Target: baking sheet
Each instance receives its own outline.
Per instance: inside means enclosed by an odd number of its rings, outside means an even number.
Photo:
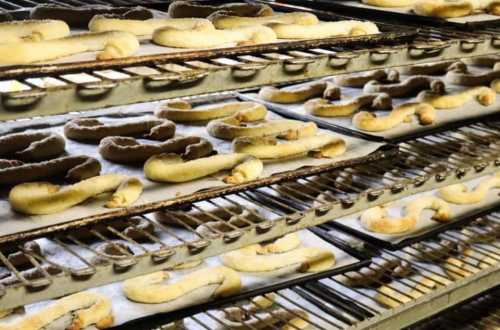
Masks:
[[[218,174],[190,182],[176,184],[156,183],[148,180],[143,176],[142,166],[131,166],[115,164],[102,159],[95,144],[84,144],[67,139],[66,151],[71,155],[87,155],[99,159],[103,168],[102,173],[118,173],[131,175],[140,178],[144,185],[144,191],[140,198],[131,206],[138,206],[170,199],[191,194],[203,189],[228,186],[221,181],[225,174]],[[8,191],[4,189],[0,193],[0,235],[7,235],[41,228],[57,224],[65,223],[91,216],[104,214],[116,210],[103,207],[104,201],[93,199],[62,212],[56,214],[40,216],[29,216],[18,214],[11,210],[7,197]],[[309,157],[275,163],[266,163],[262,177],[268,177],[274,174],[286,171],[298,169],[307,166],[317,166],[368,155],[380,148],[384,144],[368,142],[359,139],[346,136],[341,136],[347,141],[347,153],[333,159],[317,159]],[[109,116],[99,115],[103,122],[121,120],[125,118],[113,118],[111,114],[117,114],[135,113],[136,117],[126,118],[129,122],[147,116],[159,106],[160,102],[150,102],[139,104],[110,108],[105,111]],[[216,150],[220,153],[231,152],[231,142],[213,138],[206,132],[205,125],[189,125],[177,124],[177,135],[196,135],[205,137],[213,143]],[[44,129],[58,132],[63,135],[63,123],[68,119],[67,115],[60,124]],[[32,125],[36,127],[35,123],[28,121],[21,121],[12,126],[17,126],[17,130],[24,130],[21,125]],[[268,118],[273,119],[281,117],[270,112]],[[0,130],[2,134],[8,133],[7,127],[5,130]],[[225,101],[234,101],[237,99],[229,99]],[[58,119],[53,119],[55,123]]]
[[[449,203],[452,215],[452,220],[448,222],[439,222],[431,219],[434,213],[432,210],[424,210],[421,215],[415,228],[411,231],[400,234],[390,235],[372,232],[363,228],[359,220],[360,217],[363,212],[359,212],[330,222],[329,225],[343,229],[363,239],[367,239],[376,244],[381,245],[386,248],[400,248],[412,243],[415,239],[420,238],[430,231],[440,228],[445,228],[457,221],[467,219],[472,215],[500,206],[499,189],[491,189],[485,199],[479,203],[468,205],[460,205]],[[403,198],[397,201],[386,204],[388,211],[390,217],[399,217],[403,215],[405,205],[419,197],[428,196],[432,196],[439,197],[437,188],[428,192],[418,194]],[[468,181],[463,182],[470,190],[478,185],[478,183],[491,176],[485,176]]]

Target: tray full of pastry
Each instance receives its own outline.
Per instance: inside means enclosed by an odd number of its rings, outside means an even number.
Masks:
[[[263,102],[266,106],[279,114],[297,119],[314,121],[321,127],[380,141],[399,142],[466,124],[482,117],[495,117],[500,112],[500,100],[497,96],[500,91],[500,66],[496,64],[497,56],[471,59],[467,64],[461,61],[448,61],[343,75],[281,88],[270,86],[261,88],[258,93],[245,93],[241,96],[247,100]]]

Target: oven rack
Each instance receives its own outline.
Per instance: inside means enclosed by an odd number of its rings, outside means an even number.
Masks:
[[[250,244],[267,240],[308,227],[314,226],[367,208],[414,194],[497,171],[500,164],[499,154],[500,144],[500,122],[478,123],[399,144],[400,152],[392,158],[364,165],[335,170],[315,176],[309,176],[263,187],[234,193],[186,205],[163,210],[163,217],[157,217],[150,214],[121,218],[114,221],[49,234],[42,232],[30,232],[12,236],[0,251],[0,261],[4,264],[14,283],[0,286],[0,302],[4,308],[13,307],[51,298],[170,267],[184,262],[201,259]],[[62,259],[52,253],[48,256],[26,248],[23,243],[31,234],[61,253]],[[208,220],[223,223],[221,227],[209,229],[208,233],[199,233],[194,228]],[[25,265],[21,269],[9,260],[11,253],[24,255]],[[118,255],[104,255],[97,247],[104,244],[119,252]],[[132,251],[125,250],[118,242],[126,243]],[[22,273],[25,268],[34,270],[36,274]],[[178,226],[165,225],[165,218]],[[108,262],[95,262],[97,257]]]

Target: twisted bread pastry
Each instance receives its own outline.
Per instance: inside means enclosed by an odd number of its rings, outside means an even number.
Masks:
[[[242,3],[229,3],[217,6],[199,4],[191,1],[174,1],[169,6],[168,11],[169,17],[175,18],[194,17],[200,17],[205,18],[219,11],[233,15],[245,17],[251,17],[268,16],[273,15],[273,9],[269,6],[264,4]]]
[[[437,221],[444,222],[450,220],[451,214],[451,210],[449,204],[438,198],[430,196],[426,196],[417,198],[406,205],[404,217],[398,218],[388,218],[388,212],[386,208],[382,206],[377,206],[363,212],[360,218],[361,225],[366,229],[370,231],[385,234],[397,234],[409,231],[415,228],[418,221],[423,210],[430,209],[436,211],[432,219]]]
[[[147,160],[144,166],[144,173],[148,179],[155,181],[176,183],[190,181],[210,175],[211,175],[223,170],[231,170],[231,175],[225,178],[224,181],[231,184],[240,183],[253,180],[258,178],[262,172],[263,166],[261,161],[251,156],[241,153],[236,153],[232,154],[224,154],[201,158],[195,160],[185,161],[178,155],[174,154],[165,154],[155,155]]]
[[[161,108],[155,111],[155,115],[160,118],[164,118],[169,119],[175,122],[180,122],[203,121],[226,117],[234,115],[242,111],[246,111],[253,113],[259,111],[266,111],[266,108],[261,104],[254,102],[233,102],[214,105],[193,109],[191,104],[185,101],[173,101],[162,104]]]
[[[71,322],[67,329],[77,330],[86,328],[90,326],[94,326],[100,329],[111,327],[113,323],[112,307],[110,299],[103,295],[91,292],[81,292],[60,299],[48,306],[41,309],[36,312],[9,323],[0,324],[0,330],[40,330],[44,329],[52,323],[65,315],[71,315]]]
[[[240,275],[235,271],[225,267],[220,266],[216,267],[204,268],[184,276],[174,283],[168,284],[160,283],[169,279],[169,273],[162,271],[130,279],[123,282],[123,291],[126,297],[131,300],[136,302],[152,304],[164,303],[179,299],[187,295],[193,291],[207,286],[218,285],[211,298],[224,297],[235,294],[241,290],[241,282]]]
[[[493,189],[500,188],[500,174],[496,174],[496,175],[486,178],[479,183],[473,190],[474,191],[469,191],[469,188],[465,185],[460,183],[444,187],[439,190],[440,196],[446,201],[451,203],[463,205],[470,204],[474,204],[478,203],[482,201],[487,197],[489,190]]]
[[[339,97],[340,89],[331,83],[326,81],[319,81],[313,83],[294,88],[290,90],[279,89],[273,86],[266,86],[261,88],[259,92],[259,97],[266,101],[283,104],[299,103],[307,100],[313,97],[320,96],[329,99],[334,99]]]
[[[160,119],[146,119],[137,121],[121,123],[122,122],[102,123],[99,119],[87,118],[79,118],[69,121],[64,127],[64,133],[67,138],[79,141],[99,141],[110,136],[136,136],[148,139],[159,140],[163,140],[168,139],[174,136],[176,127],[174,123],[168,120]]]
[[[98,60],[104,60],[132,56],[139,47],[139,43],[135,36],[128,33],[116,31],[110,32],[80,34],[58,39],[48,40],[37,42],[9,43],[0,44],[0,64],[5,65],[26,64],[57,59],[63,57],[80,53],[94,51],[102,51],[96,55]]]
[[[31,163],[25,164],[18,161],[12,161],[0,160],[0,184],[8,185],[45,179],[64,174],[66,175],[66,179],[70,181],[80,181],[100,174],[101,166],[99,161],[93,158],[85,156],[68,156],[37,163]]]
[[[444,18],[451,18],[467,16],[472,14],[475,8],[472,1],[468,0],[420,0],[415,3],[413,7],[413,11],[419,15],[426,16]]]
[[[434,63],[428,63],[405,66],[399,69],[400,73],[406,75],[440,75],[445,74],[449,71],[458,70],[462,72],[466,72],[467,68],[466,64],[460,61],[446,61]]]
[[[195,26],[192,30],[183,30],[172,27],[165,27],[155,30],[153,34],[153,41],[162,46],[180,48],[208,48],[222,46],[231,43],[236,43],[239,45],[249,45],[269,43],[276,41],[276,35],[270,28],[263,26],[250,26],[225,30],[207,29],[204,27]]]
[[[384,93],[375,93],[373,94],[364,94],[351,99],[339,101],[340,102],[331,103],[327,100],[323,98],[314,99],[307,101],[304,105],[305,110],[309,113],[316,116],[328,117],[349,116],[360,109],[367,106],[373,109],[382,110],[386,110],[392,108],[392,100],[390,96]]]
[[[143,162],[154,155],[164,153],[171,153],[182,154],[182,159],[191,160],[210,155],[213,151],[213,147],[211,143],[204,139],[193,136],[173,138],[164,142],[152,144],[141,143],[135,139],[130,137],[125,137],[113,136],[105,138],[100,142],[99,149],[100,154],[107,160],[118,163],[134,163]]]
[[[346,21],[324,22],[319,22],[318,24],[310,25],[286,24],[281,24],[277,23],[269,25],[279,39],[316,39],[343,36],[360,36],[380,33],[378,28],[373,22],[364,22],[352,20],[344,20]]]
[[[61,155],[65,150],[65,141],[63,137],[56,133],[50,132],[39,132],[25,133],[23,132],[10,134],[0,137],[0,157],[11,156],[17,159],[27,161],[35,161],[46,160]]]
[[[428,125],[434,123],[436,116],[436,109],[427,103],[406,103],[398,106],[390,112],[390,114],[384,117],[376,117],[376,115],[370,112],[362,111],[353,116],[352,122],[355,127],[361,130],[372,132],[378,132],[391,129],[399,125],[404,122],[411,122],[412,116],[416,115],[418,118],[421,125]]]
[[[116,208],[127,207],[138,199],[142,192],[142,185],[141,181],[135,178],[116,174],[105,174],[107,175],[96,176],[62,188],[60,186],[45,182],[32,182],[19,184],[10,190],[9,197],[9,201],[13,209],[19,212],[32,215],[52,214],[65,210],[83,202],[88,199],[107,192],[115,191],[106,204],[107,208]]]
[[[171,27],[183,30],[190,30],[194,28],[209,30],[214,30],[214,27],[210,21],[202,18],[188,18],[166,19],[160,19],[154,18],[143,20],[125,19],[119,16],[107,15],[95,15],[89,23],[89,30],[92,32],[119,31],[127,32],[139,36],[151,36],[156,29],[167,27]]]
[[[481,73],[477,74],[465,72],[460,70],[454,70],[448,71],[445,78],[448,83],[464,86],[473,86],[488,85],[495,80],[500,78],[500,68],[498,69],[494,69],[493,71],[489,71],[485,73]]]
[[[334,77],[334,83],[339,86],[348,87],[361,88],[370,81],[374,80],[383,83],[399,82],[399,71],[392,69],[381,69],[357,74],[343,75]]]
[[[385,93],[392,97],[401,97],[413,95],[418,92],[424,90],[429,89],[434,92],[440,94],[444,93],[445,87],[444,83],[441,80],[424,76],[414,76],[408,78],[400,83],[382,84],[380,82],[373,80],[366,83],[363,89],[364,93]]]
[[[314,25],[319,23],[318,18],[313,14],[305,12],[293,12],[289,13],[285,13],[261,17],[251,17],[231,16],[224,13],[217,13],[211,16],[211,19],[215,27],[219,29],[229,29],[259,25],[266,25],[276,23],[285,24],[308,25]]]
[[[487,87],[474,87],[464,91],[450,95],[441,95],[426,91],[422,91],[417,97],[418,101],[427,103],[438,109],[451,109],[463,106],[463,105],[471,100],[476,100],[480,104],[484,106],[488,106],[494,103],[496,99],[496,95],[495,91]]]
[[[64,21],[56,20],[26,20],[24,21],[9,21],[0,23],[0,43],[15,43],[29,41],[37,42],[38,41],[55,39],[65,37],[70,34],[70,30],[68,26]]]
[[[368,5],[380,7],[390,7],[388,8],[395,7],[405,7],[413,5],[417,0],[362,0],[362,2]]]

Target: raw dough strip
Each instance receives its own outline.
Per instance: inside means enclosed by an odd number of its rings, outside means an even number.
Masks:
[[[55,302],[31,314],[9,323],[0,323],[0,330],[42,330],[58,319],[66,315],[72,315],[71,324],[66,328],[74,330],[83,329],[93,325],[99,329],[110,328],[113,324],[112,304],[109,298],[101,294],[90,292],[81,292],[56,300]]]
[[[310,153],[315,157],[319,158],[323,157],[330,158],[338,156],[344,153],[346,149],[346,142],[340,137],[328,134],[321,133],[313,136],[304,137],[296,140],[279,143],[275,137],[248,137],[238,138],[233,141],[233,150],[238,153],[243,153],[248,154],[265,161],[273,161],[285,158],[287,159],[291,158],[304,156]]]
[[[388,95],[384,93],[375,93],[371,94],[364,94],[353,98],[332,103],[328,100],[321,98],[314,99],[307,101],[304,105],[305,110],[312,115],[324,117],[330,117],[349,116],[364,107],[368,107],[377,110],[387,110],[392,108],[392,98]]]
[[[352,121],[353,125],[357,128],[364,131],[375,132],[385,131],[394,128],[403,123],[407,123],[412,121],[412,117],[415,115],[417,116],[421,125],[428,125],[434,123],[436,118],[436,109],[427,103],[406,103],[398,106],[390,112],[390,114],[384,117],[378,117],[373,113],[362,111],[354,115]]]
[[[48,40],[66,37],[66,36],[70,35],[70,30],[68,26],[64,21],[56,20],[25,20],[23,21],[9,21],[0,23],[0,44],[7,43],[15,43],[32,41],[35,42],[44,40]]]
[[[9,201],[13,209],[19,212],[32,215],[52,214],[65,210],[81,203],[91,198],[107,192],[113,192],[113,194],[106,204],[107,208],[118,208],[127,207],[138,199],[142,192],[142,185],[141,181],[133,177],[115,174],[107,174],[99,176],[93,177],[68,186],[63,187],[46,182],[33,182],[23,183],[13,187],[9,194]]]
[[[458,93],[449,95],[441,95],[427,91],[422,91],[417,97],[418,101],[427,103],[438,109],[452,109],[460,107],[473,99],[483,106],[488,106],[494,103],[496,99],[496,93],[492,88],[482,87],[473,87]]]
[[[218,29],[232,29],[250,26],[276,24],[274,23],[285,24],[294,24],[303,26],[308,25],[314,25],[319,23],[318,18],[313,14],[305,12],[293,12],[289,13],[285,13],[261,17],[246,17],[226,15],[225,13],[218,13],[211,16],[211,19],[214,25]]]
[[[495,80],[500,78],[500,67],[499,69],[477,74],[465,72],[457,70],[448,71],[445,78],[448,83],[464,86],[475,86],[488,85]]]
[[[175,183],[191,181],[197,179],[211,175],[223,170],[231,170],[231,175],[226,177],[224,181],[231,184],[241,183],[257,179],[261,174],[263,169],[263,165],[261,161],[249,155],[241,153],[235,153],[231,154],[223,154],[211,156],[188,161],[184,161],[181,156],[174,154],[162,154],[156,155],[148,159],[144,166],[144,172],[147,178],[154,181]]]
[[[363,3],[368,5],[380,7],[394,8],[395,7],[406,7],[411,6],[418,0],[362,0]]]
[[[155,144],[146,143],[142,143],[134,138],[113,136],[104,138],[100,143],[99,148],[99,152],[103,158],[116,163],[135,163],[144,162],[154,155],[164,153],[172,153],[181,154],[183,159],[190,160],[208,156],[213,153],[213,146],[209,141],[195,136],[181,137],[172,138],[166,141]]]
[[[472,191],[469,191],[469,188],[465,185],[461,183],[447,186],[439,189],[439,194],[445,201],[456,204],[464,205],[480,203],[487,197],[489,190],[494,189],[500,188],[500,173],[498,173],[493,176],[486,178],[479,183]]]
[[[89,24],[89,30],[93,32],[120,31],[127,32],[139,36],[151,36],[156,29],[167,27],[171,27],[183,30],[190,30],[196,27],[200,29],[212,30],[216,29],[209,20],[201,18],[187,18],[165,19],[153,18],[145,20],[141,20],[125,19],[119,16],[109,15],[98,15],[93,17]]]
[[[129,122],[122,122],[102,123],[99,119],[87,118],[77,118],[67,123],[64,127],[64,132],[66,137],[78,141],[92,141],[97,142],[106,137],[115,136],[132,136],[155,140],[165,140],[174,136],[176,128],[174,123],[168,120],[160,119],[147,119]]]
[[[68,156],[41,162],[24,164],[16,161],[12,162],[0,160],[0,185],[10,185],[50,178],[64,174],[69,181],[80,181],[100,174],[101,166],[99,161],[91,157],[85,156]]]
[[[139,47],[139,43],[135,36],[126,32],[112,31],[113,32],[92,33],[78,34],[62,38],[37,42],[11,43],[0,44],[0,65],[6,65],[29,64],[44,61],[54,60],[63,57],[85,52],[102,51],[96,55],[98,60],[103,60],[127,57],[133,55]]]
[[[382,69],[356,74],[343,75],[335,77],[333,81],[336,85],[345,87],[362,88],[368,82],[374,80],[383,83],[392,83],[399,82],[400,78],[398,71],[393,69]]]
[[[478,11],[484,11],[493,15],[500,15],[500,3],[496,0],[419,0],[414,5],[413,10],[419,15],[444,18],[450,18],[461,17],[471,15]]]
[[[65,140],[61,135],[51,132],[41,132],[23,133],[25,132],[9,134],[0,137],[0,157],[11,156],[19,160],[28,161],[38,161],[50,159],[59,156],[65,152]]]
[[[280,89],[273,86],[266,86],[261,88],[259,92],[259,97],[266,101],[283,104],[299,103],[314,97],[321,96],[328,99],[335,99],[339,97],[340,93],[340,88],[327,81],[318,81],[313,83],[297,87],[295,86],[289,89]]]
[[[263,4],[241,3],[230,3],[217,6],[199,4],[191,1],[174,1],[169,5],[168,12],[169,17],[176,18],[185,18],[198,17],[205,18],[215,13],[220,12],[229,13],[227,14],[245,17],[251,17],[268,16],[273,15],[273,10],[270,6]]]
[[[165,118],[177,122],[183,122],[204,121],[231,116],[241,111],[246,111],[250,112],[259,111],[266,111],[266,108],[261,104],[254,102],[235,102],[223,103],[206,107],[200,107],[193,109],[191,104],[185,101],[171,101],[173,102],[168,102],[161,105],[160,109],[155,111],[155,115],[160,118]]]
[[[190,30],[184,30],[171,27],[166,27],[155,30],[153,34],[153,40],[156,44],[167,47],[182,48],[207,48],[223,46],[228,44],[235,43],[240,46],[270,43],[274,42],[277,38],[273,30],[265,26],[250,26],[225,30],[209,29],[203,26],[196,26]]]
[[[385,93],[392,97],[402,97],[414,95],[414,94],[423,90],[429,89],[434,92],[439,94],[443,94],[445,90],[445,85],[441,80],[424,76],[414,76],[408,78],[400,83],[382,84],[380,82],[373,80],[366,83],[363,89],[364,93]]]
[[[406,75],[441,75],[445,74],[449,71],[454,70],[459,70],[463,72],[467,71],[467,65],[460,61],[455,61],[451,60],[453,61],[448,61],[433,63],[415,64],[417,65],[406,66],[399,68],[400,73]]]
[[[163,271],[157,272],[123,281],[123,291],[126,297],[131,300],[136,302],[152,304],[166,303],[184,297],[193,291],[207,286],[218,285],[211,298],[224,297],[238,293],[241,289],[241,282],[240,275],[235,271],[227,267],[220,266],[216,267],[204,268],[186,275],[174,282],[169,284],[160,283],[169,279],[169,274]]]
[[[282,24],[270,24],[269,27],[271,27],[279,39],[315,39],[336,37],[349,36],[361,36],[380,33],[379,29],[374,23],[351,20],[344,20],[346,21],[324,22],[320,22],[314,25]]]
[[[360,218],[361,225],[367,230],[378,233],[387,234],[397,234],[413,230],[416,226],[422,212],[426,209],[431,209],[435,211],[435,213],[432,219],[437,221],[444,222],[449,221],[451,217],[451,210],[449,204],[438,198],[430,196],[426,196],[417,198],[406,204],[404,214],[404,216],[400,218],[389,218],[387,208],[383,206],[378,206],[369,209],[363,212]]]

